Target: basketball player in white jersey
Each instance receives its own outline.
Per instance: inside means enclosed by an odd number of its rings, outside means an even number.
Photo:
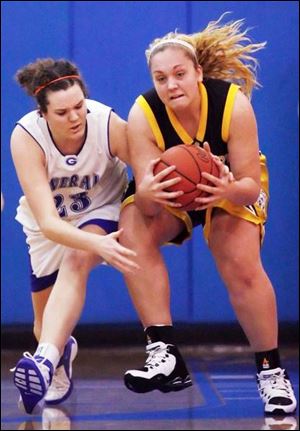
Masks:
[[[14,382],[19,390],[26,412],[30,414],[43,397],[48,404],[57,404],[65,400],[72,392],[72,363],[77,353],[77,343],[71,334],[80,316],[84,304],[87,280],[90,270],[102,262],[106,262],[122,272],[133,272],[139,268],[133,261],[134,252],[120,245],[118,241],[121,231],[117,229],[121,198],[127,186],[126,164],[127,159],[126,122],[116,115],[111,108],[95,101],[86,99],[87,93],[83,80],[76,66],[65,60],[41,59],[18,70],[16,79],[29,95],[35,97],[39,109],[27,114],[17,122],[11,137],[11,151],[17,174],[24,193],[20,200],[16,218],[23,226],[29,250],[32,271],[31,285],[34,314],[34,335],[40,344],[32,357],[27,351],[14,368]]]

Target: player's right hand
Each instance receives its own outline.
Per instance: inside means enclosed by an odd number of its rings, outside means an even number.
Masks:
[[[137,255],[134,251],[123,246],[118,242],[118,239],[122,233],[123,229],[119,230],[103,236],[99,236],[98,243],[98,254],[110,265],[114,267],[118,270],[123,273],[132,273],[140,268],[138,264],[133,260]]]
[[[160,158],[156,158],[158,159],[151,160],[147,166],[146,170],[142,179],[138,186],[138,191],[141,196],[143,196],[143,199],[148,199],[154,202],[158,203],[162,205],[166,205],[174,207],[181,207],[181,204],[176,203],[172,201],[174,199],[184,193],[181,191],[170,192],[165,189],[176,184],[182,181],[180,177],[169,179],[165,179],[169,174],[173,172],[176,168],[175,166],[170,166],[155,175],[153,172],[155,167],[160,160]]]

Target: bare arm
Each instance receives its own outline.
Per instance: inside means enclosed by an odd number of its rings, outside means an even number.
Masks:
[[[138,104],[134,104],[129,114],[128,123],[128,135],[130,162],[135,177],[136,185],[135,202],[144,213],[152,217],[163,209],[162,205],[167,205],[175,207],[180,205],[174,204],[171,200],[183,193],[179,192],[171,193],[163,190],[166,188],[180,181],[180,179],[173,179],[164,181],[164,177],[174,170],[176,166],[169,167],[155,176],[153,174],[154,165],[159,161],[161,151],[156,144],[153,134],[141,108]]]
[[[254,203],[258,197],[260,189],[260,173],[259,150],[257,128],[255,116],[253,109],[247,97],[239,91],[236,98],[230,128],[229,140],[228,144],[230,168],[235,179],[230,185],[228,193],[228,199],[234,203],[240,205],[245,205]]]
[[[102,236],[81,230],[73,226],[59,217],[55,206],[54,201],[48,181],[45,164],[45,159],[43,151],[30,135],[17,125],[12,134],[11,141],[11,151],[18,178],[29,205],[36,220],[43,234],[49,239],[55,242],[72,248],[79,249],[91,252],[101,256],[119,270],[132,269],[137,266],[131,262],[130,257],[136,254],[121,246],[116,240],[119,234],[115,233],[106,236]]]
[[[202,205],[197,209],[203,209],[218,200],[225,198],[237,205],[247,205],[252,204],[257,200],[260,189],[260,174],[259,151],[257,129],[255,115],[252,107],[247,97],[238,91],[234,105],[230,127],[228,145],[228,154],[231,172],[229,172],[227,166],[222,166],[221,162],[216,162],[221,171],[221,177],[217,178],[205,173],[203,176],[211,181],[215,187],[212,187],[199,185],[198,188],[212,194],[208,197],[195,199]]]

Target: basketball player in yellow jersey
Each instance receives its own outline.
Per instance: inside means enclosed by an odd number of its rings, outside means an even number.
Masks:
[[[169,300],[170,296],[168,274],[159,247],[166,242],[182,242],[197,224],[203,224],[205,236],[221,276],[227,288],[234,311],[247,337],[256,359],[258,388],[266,413],[292,413],[296,408],[296,400],[286,371],[282,368],[279,355],[276,303],[273,287],[262,265],[260,253],[268,200],[268,180],[265,158],[259,152],[256,119],[248,97],[257,80],[250,65],[257,64],[251,53],[262,48],[264,44],[245,44],[241,47],[240,42],[249,42],[240,31],[241,20],[222,26],[217,22],[210,23],[204,31],[191,36],[171,33],[151,44],[146,54],[154,88],[137,99],[130,112],[128,123],[129,145],[136,186],[131,184],[124,202],[119,225],[127,228],[121,243],[137,252],[137,262],[143,270],[135,275],[125,274],[130,294],[143,324],[148,342],[146,349],[149,355],[144,368],[125,372],[125,385],[134,392],[146,392],[157,388],[163,392],[182,390],[192,384],[188,371],[174,341]],[[221,173],[220,179],[208,174],[203,174],[214,186],[197,185],[199,189],[210,193],[209,197],[197,198],[198,210],[190,213],[182,212],[171,202],[175,195],[164,190],[168,185],[162,174],[153,175],[153,168],[159,159],[161,152],[173,145],[183,144],[190,145],[196,141],[213,154]],[[248,63],[242,62],[247,57]]]
[[[18,121],[11,138],[11,147],[14,163],[24,194],[20,201],[16,218],[22,225],[29,248],[32,271],[31,285],[34,314],[34,333],[39,343],[37,350],[32,357],[27,351],[15,367],[14,382],[20,392],[25,409],[28,413],[32,413],[35,406],[43,397],[48,404],[61,404],[72,392],[72,363],[77,353],[77,343],[71,334],[80,316],[84,304],[87,281],[90,271],[104,260],[122,272],[133,271],[139,267],[133,262],[134,252],[120,245],[118,241],[121,232],[117,228],[122,195],[127,186],[126,165],[127,159],[126,122],[116,115],[111,108],[99,102],[87,99],[87,92],[83,79],[75,65],[66,60],[40,59],[19,70],[16,77],[20,85],[25,88],[29,95],[35,97],[38,107]]]

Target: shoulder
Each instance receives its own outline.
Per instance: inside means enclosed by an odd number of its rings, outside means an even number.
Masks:
[[[238,89],[240,87],[239,86],[231,82],[218,79],[204,79],[202,83],[206,90],[207,91],[208,97],[218,97],[225,98],[230,90],[230,89],[234,88]]]
[[[252,106],[250,101],[248,97],[239,90],[236,95],[234,103],[233,108],[230,125],[229,135],[231,139],[234,136],[241,136],[241,135],[250,137],[251,136],[257,135],[257,128],[256,117]]]
[[[30,163],[30,160],[34,160],[36,163],[40,163],[44,164],[45,158],[45,154],[43,149],[31,134],[18,123],[13,130],[11,136],[10,145],[11,153],[15,163],[18,161],[22,164],[26,165],[27,161]]]
[[[109,123],[109,138],[110,152],[112,156],[116,156],[124,162],[127,163],[128,161],[127,138],[127,122],[124,120],[114,112],[112,110]]]
[[[37,123],[38,119],[42,117],[37,109],[26,114],[19,119],[16,123],[17,124],[24,125]]]
[[[92,113],[110,112],[112,109],[111,107],[95,100],[90,99],[86,99],[86,105],[89,112]]]
[[[113,111],[112,110],[110,117],[110,128],[116,128],[126,132],[126,128],[127,122],[123,119],[117,114]]]
[[[142,100],[138,98],[130,109],[128,117],[128,125],[130,130],[140,131],[143,133],[149,129],[149,126],[147,118],[147,111],[150,110],[149,108],[144,105]]]
[[[238,117],[242,117],[243,119],[245,115],[254,115],[254,113],[252,105],[248,97],[240,90],[236,92],[236,95],[233,110],[233,116]]]
[[[18,121],[15,126],[11,134],[11,141],[14,142],[20,140],[29,140],[27,141],[33,140],[33,138],[28,132],[25,127],[24,123],[20,121]]]
[[[229,88],[232,84],[231,82],[219,79],[205,78],[207,79],[203,79],[203,84],[206,88],[211,89],[215,88],[220,89],[224,89]]]
[[[128,122],[133,118],[136,122],[137,119],[142,119],[149,116],[151,112],[156,113],[163,109],[165,105],[163,103],[160,99],[154,87],[153,88],[140,95],[136,98],[135,102],[130,110],[129,115]]]
[[[41,147],[41,137],[43,134],[43,129],[46,127],[44,118],[39,114],[41,113],[37,110],[28,113],[21,118],[16,123],[11,135],[11,146],[17,145],[18,148],[25,146],[28,152],[28,147],[32,142],[34,145],[34,147]]]
[[[136,100],[136,102],[142,106],[144,105],[142,104],[146,104],[152,107],[156,105],[163,105],[163,104],[158,95],[154,87],[139,96]]]

